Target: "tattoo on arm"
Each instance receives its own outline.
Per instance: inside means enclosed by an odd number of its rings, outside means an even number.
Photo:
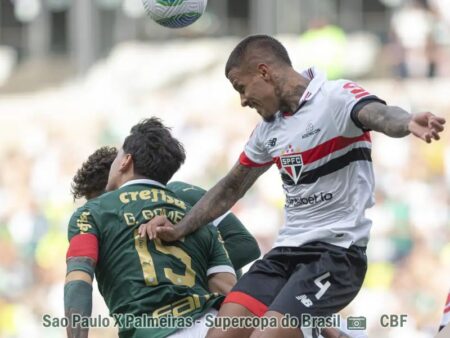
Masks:
[[[357,117],[361,124],[366,128],[381,132],[391,137],[403,137],[409,134],[408,125],[411,119],[411,114],[398,107],[392,106],[387,106],[378,102],[374,102],[364,106],[357,114]]]
[[[224,178],[220,181],[199,200],[188,214],[180,221],[179,226],[183,228],[183,233],[186,234],[195,230],[201,226],[210,222],[223,214],[231,208],[247,191],[251,187],[258,177],[270,168],[270,165],[262,167],[248,167],[237,163]]]

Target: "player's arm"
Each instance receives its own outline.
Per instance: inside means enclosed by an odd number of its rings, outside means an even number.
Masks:
[[[88,328],[81,328],[79,325],[75,326],[73,322],[74,315],[78,315],[84,317],[90,317],[92,310],[92,283],[95,266],[95,261],[89,257],[72,257],[67,259],[67,272],[64,289],[64,301],[65,315],[69,320],[69,324],[67,327],[67,336],[70,338],[81,338],[88,337]]]
[[[236,271],[253,261],[259,258],[261,254],[260,249],[256,240],[248,231],[239,219],[234,214],[230,213],[220,221],[217,227],[224,241],[224,245],[229,255],[229,257]]]
[[[217,227],[224,242],[224,245],[235,270],[239,270],[244,266],[258,258],[260,255],[260,250],[256,240],[247,230],[242,222],[232,212],[229,211],[215,219],[212,223]],[[190,205],[194,205],[205,195],[206,191],[200,187],[182,182],[171,182],[166,186],[170,189],[180,198],[184,201],[188,202]]]
[[[357,119],[364,128],[381,132],[391,137],[404,137],[411,133],[415,136],[429,143],[433,140],[440,140],[439,133],[444,130],[445,119],[434,115],[428,112],[415,114],[411,114],[399,107],[385,105],[379,102],[370,102],[362,107],[356,114]]]
[[[211,226],[208,230],[211,234],[209,248],[207,277],[208,275],[208,287],[211,292],[217,292],[221,294],[226,295],[237,282],[235,271],[232,265],[220,235],[216,228]]]
[[[267,171],[270,165],[259,166],[257,167],[244,165],[239,162],[237,162],[227,175],[216,184],[213,188],[208,191],[183,219],[175,226],[163,216],[157,216],[148,223],[150,226],[140,228],[140,232],[141,236],[145,235],[145,230],[151,239],[159,237],[167,241],[174,241],[194,231],[200,227],[212,221],[226,212],[246,193],[260,175]]]
[[[236,284],[236,276],[233,274],[225,272],[226,273],[216,273],[209,277],[208,282],[208,287],[211,292],[214,292],[219,293],[225,295],[229,293],[234,285]]]
[[[70,220],[68,232],[69,242],[69,246],[66,257],[67,270],[64,288],[64,302],[65,314],[69,321],[67,328],[67,333],[68,337],[88,337],[88,329],[75,326],[73,322],[74,316],[90,317],[92,310],[92,284],[95,268],[98,258],[99,247],[98,236],[98,232],[89,208],[85,205],[74,213]]]

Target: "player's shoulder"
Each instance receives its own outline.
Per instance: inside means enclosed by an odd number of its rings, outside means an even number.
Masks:
[[[323,84],[321,88],[326,94],[331,95],[338,95],[343,92],[347,92],[347,87],[354,83],[353,81],[346,79],[337,79],[335,80],[326,80]]]
[[[91,214],[100,214],[105,205],[110,203],[111,201],[115,200],[114,196],[115,198],[116,191],[112,191],[114,192],[108,192],[101,195],[95,198],[88,200],[85,204],[81,206],[74,212],[73,216],[80,215],[83,213],[89,212]]]
[[[97,214],[100,209],[100,205],[97,196],[97,198],[89,200],[84,204],[76,209],[73,213],[71,219],[72,220],[76,220],[82,218],[86,218],[86,220],[92,218],[93,218],[93,216]]]
[[[368,93],[355,82],[351,80],[347,79],[340,79],[336,80],[326,80],[321,89],[322,90],[323,98],[328,101],[328,104],[344,104],[347,102],[352,102],[358,99],[362,95],[368,95]]]
[[[191,190],[199,191],[204,192],[205,190],[195,185],[180,181],[174,181],[169,183],[168,183],[166,187],[170,190],[176,193],[179,192],[187,192]]]
[[[206,225],[199,228],[190,235],[194,237],[196,241],[201,241],[205,243],[208,243],[213,239],[217,237],[218,231],[216,227],[212,224],[210,223]]]

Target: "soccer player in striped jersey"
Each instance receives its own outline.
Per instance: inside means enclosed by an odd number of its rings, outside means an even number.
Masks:
[[[225,75],[239,94],[242,106],[255,109],[262,119],[251,135],[239,159],[227,175],[212,188],[175,227],[167,218],[158,217],[150,221],[150,238],[161,238],[168,241],[177,239],[209,222],[235,204],[262,174],[275,164],[279,171],[286,196],[285,221],[272,250],[254,264],[228,295],[218,316],[265,316],[279,320],[286,314],[297,317],[301,323],[302,315],[324,317],[338,312],[350,303],[360,290],[367,268],[366,248],[372,223],[365,215],[365,210],[374,204],[374,176],[372,164],[370,131],[380,132],[391,137],[404,137],[411,134],[428,143],[440,138],[439,133],[443,131],[445,120],[428,112],[411,114],[398,107],[390,106],[354,82],[343,79],[329,82],[324,74],[313,68],[298,72],[293,67],[287,51],[279,41],[267,35],[253,35],[242,40],[230,54],[225,69]],[[304,337],[300,329],[279,327],[262,331],[249,328],[231,329],[224,333],[219,330],[210,330],[208,337]]]

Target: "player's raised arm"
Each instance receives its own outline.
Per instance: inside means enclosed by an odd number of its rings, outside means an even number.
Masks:
[[[259,176],[263,174],[270,166],[269,165],[257,167],[245,166],[238,161],[227,175],[218,182],[213,188],[209,190],[182,220],[175,227],[165,217],[156,217],[148,223],[152,227],[140,227],[141,236],[145,234],[145,229],[147,229],[147,233],[151,239],[158,237],[166,241],[174,241],[194,231],[200,227],[212,221],[226,212],[242,197],[253,184]]]
[[[429,112],[414,114],[410,114],[401,108],[393,106],[389,106],[376,102],[371,102],[363,107],[357,114],[357,118],[362,125],[366,128],[381,132],[392,137],[403,137],[411,133],[415,136],[429,143],[433,140],[440,140],[439,133],[444,130],[445,119],[434,115]]]

